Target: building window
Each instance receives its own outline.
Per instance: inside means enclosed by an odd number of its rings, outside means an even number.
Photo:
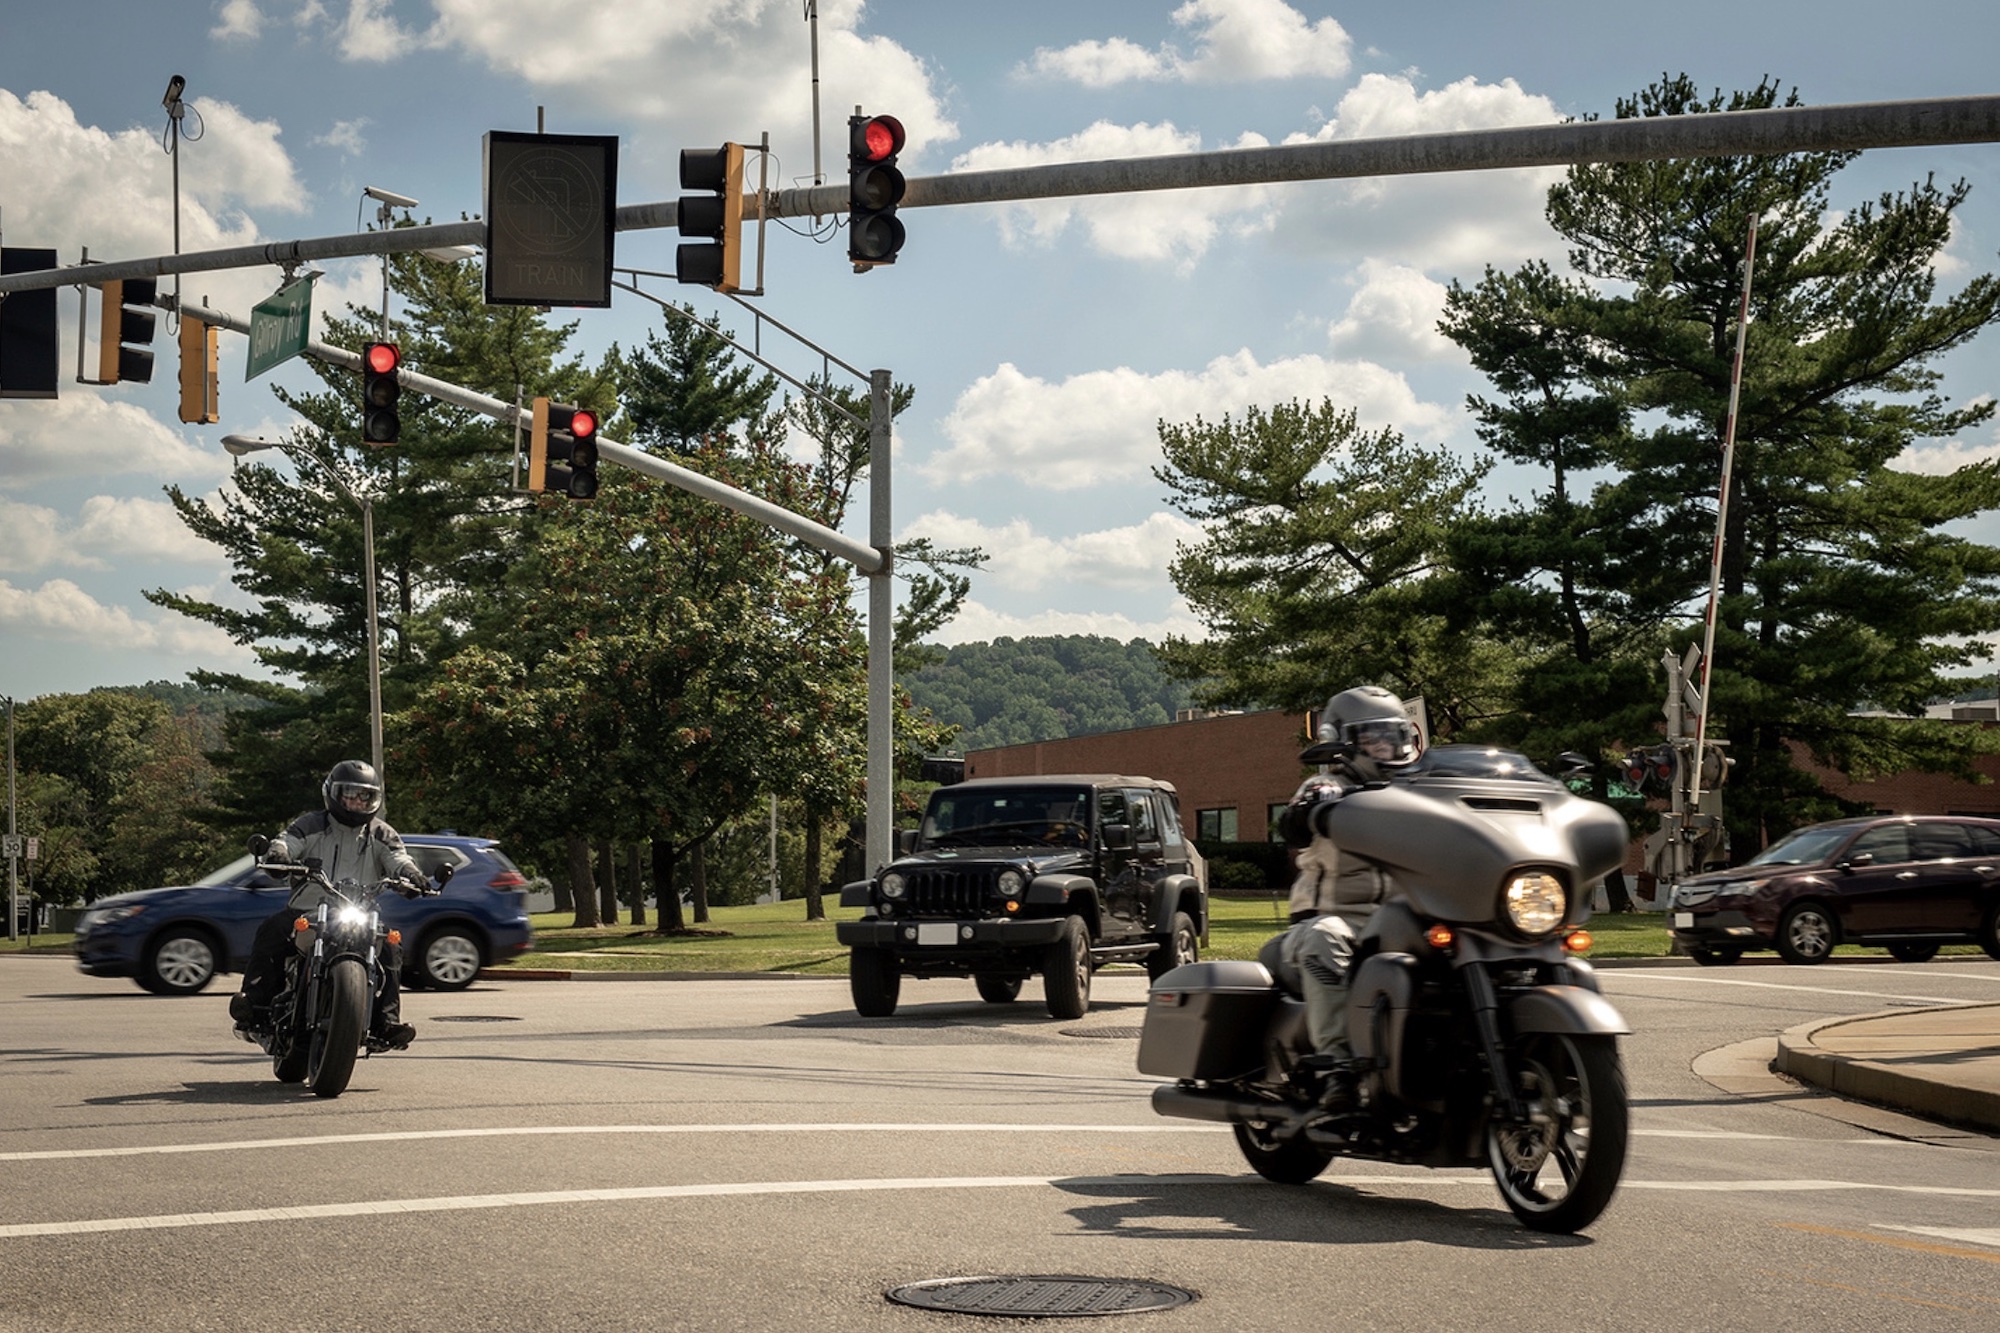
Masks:
[[[1269,841],[1278,842],[1282,841],[1282,835],[1279,829],[1279,821],[1287,807],[1286,803],[1276,803],[1267,805],[1267,834]]]
[[[1238,836],[1237,811],[1231,808],[1201,810],[1197,812],[1197,838],[1208,841],[1236,841]]]

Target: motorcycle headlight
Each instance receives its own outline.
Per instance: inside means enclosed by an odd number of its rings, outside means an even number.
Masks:
[[[1566,893],[1560,880],[1546,872],[1533,872],[1516,876],[1508,882],[1503,893],[1503,905],[1509,923],[1521,934],[1532,937],[1545,935],[1557,929],[1565,920],[1567,904]]]
[[[883,875],[880,882],[880,891],[885,898],[899,900],[904,896],[906,886],[904,876],[895,872],[890,872]]]
[[[357,926],[367,923],[367,913],[359,908],[352,906],[344,906],[337,912],[337,920],[344,925]]]
[[[1018,871],[1009,869],[1001,872],[997,881],[998,890],[1003,897],[1012,898],[1018,897],[1026,886],[1025,877]]]

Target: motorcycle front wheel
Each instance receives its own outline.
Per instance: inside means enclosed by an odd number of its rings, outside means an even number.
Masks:
[[[348,1085],[366,1027],[370,997],[366,969],[359,959],[350,957],[337,959],[327,973],[323,990],[327,1008],[313,1028],[307,1080],[315,1095],[326,1098],[338,1097]]]
[[[1489,1166],[1504,1199],[1518,1220],[1532,1230],[1561,1234],[1573,1233],[1594,1221],[1607,1205],[1621,1177],[1628,1144],[1629,1111],[1625,1079],[1613,1036],[1541,1034],[1520,1042],[1510,1053],[1516,1089],[1530,1117],[1525,1124],[1506,1123],[1496,1114],[1485,1131]]]

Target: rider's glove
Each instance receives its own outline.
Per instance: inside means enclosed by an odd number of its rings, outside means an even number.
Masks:
[[[420,897],[428,891],[428,881],[418,872],[405,870],[399,876],[400,883],[398,891],[408,898]]]

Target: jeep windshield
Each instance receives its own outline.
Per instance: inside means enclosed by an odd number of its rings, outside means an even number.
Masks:
[[[1023,846],[1032,845],[1082,847],[1089,844],[1090,789],[1069,786],[1011,787],[971,791],[942,789],[933,794],[921,828],[919,846],[926,848],[944,846]]]

